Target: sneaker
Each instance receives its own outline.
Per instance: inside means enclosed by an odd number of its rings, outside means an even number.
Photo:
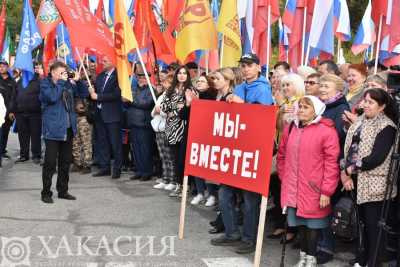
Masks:
[[[306,263],[306,258],[307,256],[305,252],[301,251],[300,252],[300,256],[299,260],[294,267],[305,267]]]
[[[306,262],[305,267],[317,267],[317,260],[315,256],[307,255],[306,256]]]
[[[164,188],[168,185],[162,182],[160,182],[152,187],[155,189],[166,189]]]
[[[207,200],[205,204],[206,207],[212,207],[216,205],[216,197],[211,195],[207,198]]]
[[[190,203],[192,205],[197,205],[204,200],[204,198],[203,194],[199,194],[201,193],[198,194],[194,197]]]
[[[163,183],[164,179],[160,178],[157,178],[156,181],[156,183]]]
[[[177,185],[172,183],[170,183],[166,185],[164,189],[170,191],[171,191],[176,189]]]
[[[176,186],[175,190],[170,193],[169,196],[172,197],[181,197],[182,193],[182,190],[180,185],[176,185]]]
[[[241,242],[240,237],[238,238],[229,238],[225,236],[225,234],[221,236],[216,238],[211,239],[211,241],[210,241],[213,246],[236,246],[240,244]]]
[[[247,254],[251,253],[255,251],[256,246],[255,242],[249,241],[242,241],[239,246],[235,249],[235,252],[239,254]]]

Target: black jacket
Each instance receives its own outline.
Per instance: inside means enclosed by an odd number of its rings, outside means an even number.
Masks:
[[[10,112],[14,113],[33,114],[37,114],[41,113],[41,104],[39,99],[40,89],[40,83],[39,76],[35,75],[34,79],[30,81],[27,87],[23,88],[22,84],[22,80],[17,81],[17,87],[16,92],[11,102],[10,108]]]
[[[132,88],[133,102],[131,103],[126,103],[126,108],[127,122],[128,128],[136,127],[147,128],[151,128],[151,119],[152,121],[151,111],[154,106],[154,102],[149,88],[146,84],[146,86],[142,87],[137,86]]]
[[[5,105],[7,109],[7,117],[10,112],[11,103],[13,98],[15,97],[16,89],[16,83],[14,79],[11,76],[7,75],[9,76],[5,79],[4,80],[1,76],[0,79],[0,93],[3,96]]]

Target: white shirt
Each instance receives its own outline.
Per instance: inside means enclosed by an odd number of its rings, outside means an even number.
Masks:
[[[0,126],[5,122],[6,108],[6,106],[5,106],[3,97],[0,93]]]

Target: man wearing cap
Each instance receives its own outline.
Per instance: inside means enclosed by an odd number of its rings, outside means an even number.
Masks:
[[[11,158],[7,154],[6,148],[7,146],[9,132],[15,118],[13,113],[10,113],[11,102],[15,94],[16,90],[16,84],[14,80],[8,72],[9,66],[7,62],[3,59],[0,59],[0,93],[3,96],[5,105],[7,110],[4,124],[2,126],[2,135],[0,139],[1,140],[0,147],[0,151],[4,158]]]
[[[260,194],[244,190],[241,190],[244,201],[244,212],[243,229],[242,234],[240,233],[237,221],[237,213],[234,202],[235,194],[238,189],[226,185],[222,185],[219,191],[219,203],[225,229],[224,235],[211,240],[211,244],[217,246],[236,246],[235,253],[244,254],[251,253],[255,251],[259,214]],[[260,75],[261,69],[258,57],[254,54],[247,54],[242,56],[239,62],[243,77],[245,81],[235,88],[233,95],[228,96],[227,102],[260,104],[267,105],[273,105],[273,100],[270,85],[266,78]]]

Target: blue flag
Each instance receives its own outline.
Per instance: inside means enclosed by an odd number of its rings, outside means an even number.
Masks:
[[[33,78],[34,76],[34,71],[32,59],[32,51],[41,44],[42,38],[37,27],[35,17],[32,10],[28,0],[24,1],[23,15],[23,19],[18,48],[16,54],[16,59],[14,67],[21,69],[22,79],[22,84],[24,89]]]
[[[65,61],[68,66],[72,69],[76,69],[77,65],[73,57],[72,52],[72,48],[69,33],[67,29],[63,23],[62,23],[57,26],[57,42],[58,46],[57,49],[57,53],[60,57],[65,58]]]

